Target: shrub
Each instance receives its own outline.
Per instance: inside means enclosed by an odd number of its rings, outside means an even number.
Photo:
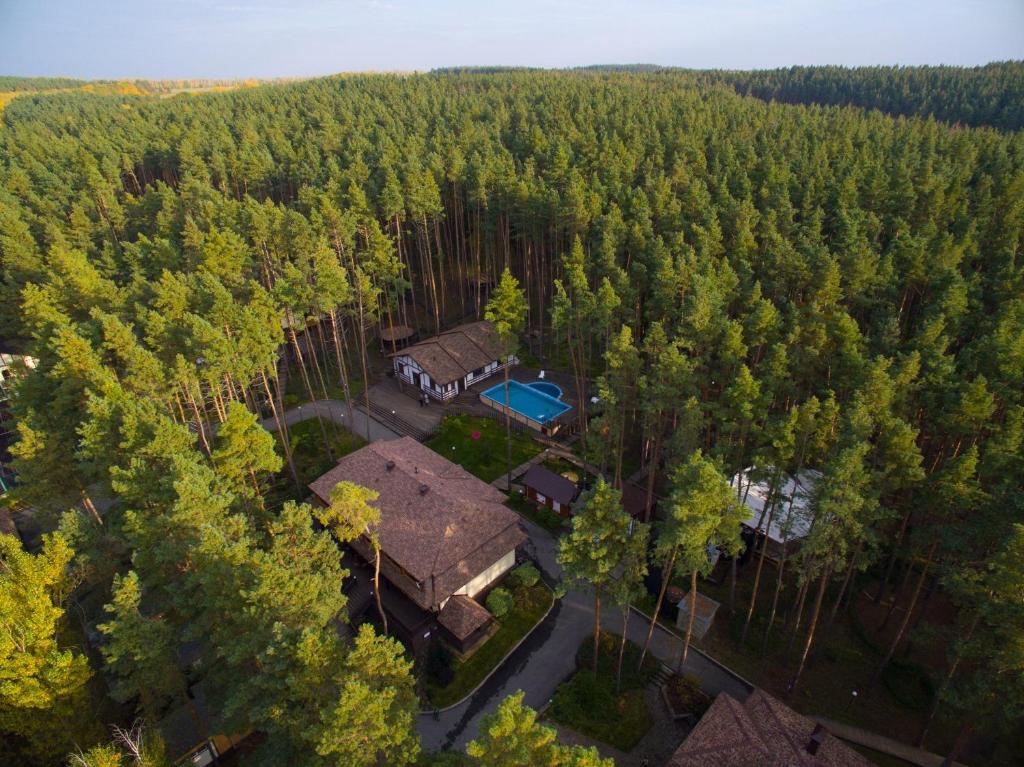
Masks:
[[[534,586],[540,578],[540,573],[532,564],[524,564],[514,570],[509,577],[510,582],[515,586],[530,587]]]
[[[690,675],[672,676],[666,685],[666,691],[674,714],[691,713],[694,717],[694,721],[699,720],[710,705],[710,698],[702,691],[699,678]]]
[[[426,662],[426,673],[429,679],[439,686],[447,686],[452,680],[454,676],[454,671],[452,667],[452,656],[446,645],[438,640],[432,643]]]
[[[557,722],[591,737],[597,738],[621,750],[628,751],[635,747],[654,722],[646,703],[643,690],[637,689],[623,691],[617,698],[614,694],[614,680],[606,676],[596,676],[588,670],[581,670],[556,690],[551,706],[551,717]]]
[[[935,694],[934,685],[926,670],[918,664],[894,659],[887,665],[882,674],[882,680],[883,684],[894,698],[902,705],[912,710],[921,711],[926,710],[933,699]]]
[[[610,713],[615,711],[615,700],[610,686],[590,671],[581,670],[557,689],[552,701],[552,712],[556,720],[562,722],[578,722],[582,720],[604,720]]]
[[[650,652],[646,654],[642,668],[638,670],[641,647],[627,640],[622,669],[622,689],[643,688],[661,665]],[[608,631],[603,631],[601,635],[598,668],[600,674],[614,681],[621,639],[621,635]],[[576,656],[577,669],[593,669],[593,639],[592,635],[581,643]]]
[[[492,591],[486,600],[486,608],[497,618],[502,618],[508,613],[513,604],[513,599],[511,594],[506,589],[498,587]]]

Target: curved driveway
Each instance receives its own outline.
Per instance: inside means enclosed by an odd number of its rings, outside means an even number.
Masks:
[[[481,716],[494,712],[503,699],[518,690],[524,690],[524,703],[538,710],[548,703],[559,684],[575,671],[575,656],[580,644],[592,633],[594,615],[592,594],[571,590],[556,603],[548,616],[480,689],[460,704],[438,715],[424,714],[419,717],[418,727],[423,747],[431,751],[447,747],[459,750],[476,737]],[[747,686],[699,653],[691,650],[683,670],[699,677],[705,690],[712,695],[725,690],[742,701],[750,691]],[[555,558],[557,541],[541,528],[524,519],[522,524],[531,537],[526,548],[536,559],[549,583],[558,582],[561,573]],[[672,663],[678,656],[680,642],[675,636],[659,628],[652,638],[650,652],[665,663]],[[627,632],[630,641],[642,645],[649,624],[640,616],[631,612]],[[602,629],[619,633],[622,629],[622,611],[614,607],[602,611]]]

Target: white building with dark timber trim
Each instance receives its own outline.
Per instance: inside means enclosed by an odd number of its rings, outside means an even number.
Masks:
[[[492,324],[485,320],[459,326],[409,346],[391,355],[395,374],[402,381],[413,386],[437,400],[446,401],[458,395],[470,386],[499,372],[505,365],[503,346]],[[516,364],[515,356],[509,358],[509,364]]]

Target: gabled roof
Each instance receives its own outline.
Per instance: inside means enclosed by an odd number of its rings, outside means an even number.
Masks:
[[[539,464],[535,464],[526,472],[521,481],[524,486],[531,488],[551,499],[563,505],[568,505],[576,498],[578,491],[577,484]]]
[[[449,599],[438,616],[438,622],[454,636],[459,640],[464,640],[491,621],[492,617],[488,610],[470,597],[463,595],[456,595]]]
[[[339,481],[350,481],[377,491],[381,520],[375,531],[384,555],[422,586],[407,595],[425,609],[435,609],[457,590],[523,541],[526,537],[520,528],[518,515],[503,505],[505,497],[501,492],[412,438],[405,437],[395,440],[374,442],[342,458],[335,467],[308,486],[325,503],[329,502],[330,492]]]
[[[646,510],[647,498],[647,493],[645,489],[631,482],[623,481],[621,488],[623,509],[634,518],[642,518]],[[652,510],[657,502],[656,496],[652,503]]]
[[[667,767],[778,767],[871,767],[872,763],[826,731],[817,754],[811,754],[806,750],[816,724],[758,688],[743,704],[725,693],[720,694],[670,760]]]
[[[485,320],[460,326],[409,346],[393,355],[410,357],[438,384],[447,384],[462,378],[472,372],[500,359],[503,353],[503,346],[492,324]]]

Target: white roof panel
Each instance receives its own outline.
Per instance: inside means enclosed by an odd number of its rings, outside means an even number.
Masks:
[[[775,508],[768,533],[769,539],[780,544],[801,539],[808,535],[811,524],[810,502],[814,487],[821,476],[820,472],[812,470],[801,470],[796,479],[785,473],[779,491],[780,499]],[[738,480],[746,492],[745,503],[746,518],[743,523],[752,529],[759,528],[762,533],[769,520],[765,505],[769,497],[771,468],[761,470],[751,467],[733,477],[732,482],[734,489]],[[753,483],[746,491],[746,487],[753,477]]]

